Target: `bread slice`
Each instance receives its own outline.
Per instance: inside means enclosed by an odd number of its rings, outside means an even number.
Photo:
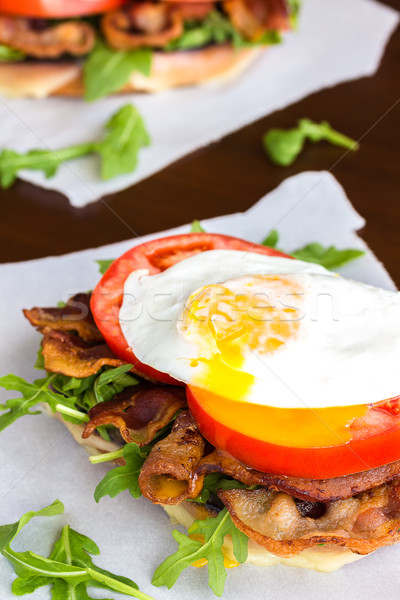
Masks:
[[[138,72],[132,74],[129,81],[119,92],[143,92],[154,93],[177,87],[195,85],[218,79],[233,78],[241,74],[246,68],[259,54],[262,49],[236,49],[229,44],[210,46],[199,50],[168,52],[155,52],[153,56],[151,74],[147,77]],[[84,91],[82,65],[76,61],[61,62],[51,62],[33,61],[17,63],[0,63],[0,94],[12,97],[44,98],[50,96],[62,96],[83,97]]]

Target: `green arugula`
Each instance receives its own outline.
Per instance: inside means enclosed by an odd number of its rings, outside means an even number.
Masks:
[[[196,561],[205,558],[208,562],[209,585],[217,596],[222,596],[226,575],[222,546],[226,535],[231,535],[234,554],[239,563],[246,562],[248,551],[247,547],[248,541],[247,536],[238,530],[233,523],[226,508],[221,511],[217,517],[203,520],[196,520],[185,535],[176,530],[171,533],[179,545],[179,549],[165,560],[155,571],[152,582],[156,586],[166,585],[169,589],[174,585],[182,571]],[[192,535],[204,536],[204,543],[190,537]]]
[[[333,129],[327,121],[317,123],[309,119],[304,118],[299,120],[296,128],[286,130],[282,129],[270,129],[263,137],[263,145],[265,150],[271,161],[280,166],[288,166],[292,164],[303,149],[305,141],[318,142],[324,140],[330,142],[331,144],[343,147],[353,151],[357,150],[360,146],[357,142]]]
[[[364,251],[356,249],[338,249],[334,246],[325,247],[318,243],[310,243],[303,247],[291,252],[291,256],[304,261],[319,264],[329,270],[334,270],[364,255]],[[271,230],[267,237],[263,240],[262,245],[273,248],[277,247],[279,240],[279,234],[277,230]]]
[[[15,595],[22,595],[31,593],[43,586],[52,585],[52,600],[59,600],[73,599],[80,600],[92,600],[87,591],[87,586],[94,586],[115,591],[143,600],[154,600],[149,596],[139,591],[137,584],[125,577],[115,575],[96,566],[89,555],[99,555],[100,551],[95,543],[87,537],[73,530],[67,525],[62,529],[61,536],[56,542],[49,559],[30,551],[17,552],[11,548],[11,543],[26,524],[34,517],[45,517],[58,515],[64,513],[64,505],[56,499],[50,506],[36,512],[31,511],[22,516],[18,522],[8,525],[0,526],[0,553],[11,562],[18,577],[13,583],[12,590]]]
[[[49,404],[55,411],[55,406],[60,400],[59,396],[55,393],[51,391],[49,387],[58,375],[52,375],[45,378],[36,380],[32,384],[17,376],[10,374],[0,378],[0,386],[8,390],[13,390],[21,393],[23,397],[8,400],[4,405],[0,405],[0,411],[9,411],[0,416],[0,432],[19,418],[27,414],[40,414],[40,411],[30,410],[38,404],[43,402]]]
[[[135,498],[139,498],[141,493],[138,481],[140,471],[150,451],[150,446],[142,449],[134,443],[130,443],[125,445],[122,451],[117,451],[113,454],[115,458],[124,457],[126,464],[115,468],[109,471],[96,487],[94,494],[95,501],[98,503],[102,497],[109,495],[112,499],[122,492],[128,489],[131,495]]]
[[[111,265],[114,261],[114,259],[101,259],[95,261],[98,265],[100,274],[103,275]]]
[[[132,73],[135,71],[139,72],[146,76],[150,76],[152,60],[152,50],[144,48],[126,51],[112,49],[102,41],[98,40],[95,47],[89,55],[83,66],[85,93],[85,99],[88,101],[93,101],[120,90],[128,81]]]
[[[211,496],[217,493],[218,490],[239,489],[254,489],[258,486],[249,486],[233,479],[229,479],[218,473],[213,473],[206,476],[204,480],[203,487],[199,496],[191,501],[196,502],[203,504],[209,501]]]
[[[198,233],[205,232],[204,228],[202,226],[200,221],[198,220],[194,220],[191,225],[190,233]]]
[[[9,149],[3,149],[0,153],[0,187],[9,188],[15,181],[20,171],[25,169],[43,171],[47,178],[54,176],[61,164],[67,161],[93,153],[97,153],[101,159],[101,175],[104,180],[134,171],[137,165],[139,149],[150,144],[150,139],[141,116],[134,106],[127,104],[117,111],[105,125],[106,133],[102,140],[94,142],[89,142],[57,150],[31,150],[24,155]]]
[[[276,248],[279,240],[279,234],[277,230],[271,230],[267,237],[262,241],[262,245],[272,248]]]
[[[281,42],[281,37],[278,31],[273,31],[265,32],[257,41],[251,41],[244,38],[234,26],[227,16],[216,10],[214,10],[207,15],[204,19],[200,21],[192,19],[186,20],[184,24],[184,30],[180,37],[167,43],[163,50],[172,51],[186,50],[196,48],[200,48],[210,44],[217,44],[232,43],[235,48],[240,48],[279,43]]]
[[[96,404],[110,400],[117,394],[127,387],[139,384],[139,379],[128,373],[132,368],[132,364],[126,364],[121,366],[103,371],[95,380],[93,390],[96,400]]]
[[[334,270],[353,260],[357,259],[365,254],[364,251],[356,249],[338,249],[334,246],[325,247],[318,243],[311,243],[299,249],[292,253],[295,258],[305,261],[319,264],[330,270]]]
[[[45,378],[37,379],[32,384],[21,378],[11,374],[0,378],[0,387],[10,390],[20,392],[21,397],[8,400],[4,405],[0,405],[0,411],[6,411],[0,418],[0,432],[19,418],[27,414],[40,414],[40,411],[31,411],[39,403],[47,403],[53,412],[61,412],[65,419],[73,423],[79,423],[85,420],[86,414],[92,406],[109,399],[126,388],[137,384],[139,380],[126,372],[133,366],[131,365],[123,365],[116,368],[104,367],[97,373],[88,377],[80,379],[52,373],[48,373]],[[105,432],[100,430],[104,438],[109,439]]]
[[[290,18],[290,22],[293,29],[297,29],[299,15],[301,6],[301,0],[286,0],[289,8]]]
[[[13,49],[4,45],[0,44],[0,62],[17,62],[21,61],[25,59],[25,54],[19,50]]]
[[[143,120],[137,109],[129,103],[115,113],[110,119],[106,125],[106,135],[103,140],[95,144],[94,150],[101,156],[101,175],[104,180],[113,178],[119,175],[133,172],[137,168],[139,150],[143,147],[149,146],[151,141]]]

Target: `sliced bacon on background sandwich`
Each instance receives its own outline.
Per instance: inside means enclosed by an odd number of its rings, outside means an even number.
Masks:
[[[129,90],[155,92],[172,87],[197,84],[211,79],[238,73],[244,69],[263,47],[280,41],[280,32],[289,29],[298,7],[296,2],[285,0],[137,0],[58,0],[52,3],[41,0],[18,1],[5,0],[0,3],[0,93],[19,96],[73,95],[92,100],[111,93]]]

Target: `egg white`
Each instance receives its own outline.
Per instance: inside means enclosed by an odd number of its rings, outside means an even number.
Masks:
[[[340,277],[317,265],[296,260],[228,250],[215,250],[202,253],[182,261],[160,274],[149,276],[146,270],[135,271],[127,278],[124,289],[124,297],[119,316],[122,330],[127,342],[140,361],[181,381],[198,385],[202,381],[213,392],[212,378],[203,378],[204,364],[195,365],[194,360],[204,355],[204,348],[200,341],[182,334],[181,327],[183,313],[189,296],[203,286],[234,280],[230,285],[239,290],[242,276],[273,275],[287,277],[302,289],[299,333],[275,352],[268,354],[247,350],[241,370],[254,376],[255,381],[242,400],[254,403],[283,408],[318,408],[373,403],[400,395],[400,295]]]

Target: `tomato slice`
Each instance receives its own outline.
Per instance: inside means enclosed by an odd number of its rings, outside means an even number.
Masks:
[[[398,397],[371,407],[365,405],[332,409],[320,409],[319,413],[305,409],[293,409],[297,414],[285,414],[285,409],[271,409],[267,407],[232,401],[216,396],[205,390],[187,386],[188,405],[203,435],[214,446],[229,453],[244,464],[264,472],[302,478],[321,479],[343,476],[381,466],[400,459],[400,417],[396,408],[399,404]],[[274,411],[281,411],[281,415],[274,415]],[[324,422],[321,426],[321,416]]]
[[[156,274],[183,260],[201,252],[218,249],[225,249],[249,252],[271,256],[279,256],[288,258],[288,255],[274,249],[229,236],[204,233],[192,233],[167,237],[151,241],[134,247],[114,261],[95,288],[92,295],[91,306],[94,318],[108,345],[116,356],[134,365],[136,370],[163,383],[177,383],[172,377],[138,361],[132,350],[128,345],[119,324],[119,311],[122,303],[124,284],[131,272],[140,269],[146,269],[151,274]]]
[[[0,14],[5,14],[30,18],[59,18],[76,17],[105,12],[116,8],[127,2],[127,0],[32,0],[1,0],[0,5]]]

